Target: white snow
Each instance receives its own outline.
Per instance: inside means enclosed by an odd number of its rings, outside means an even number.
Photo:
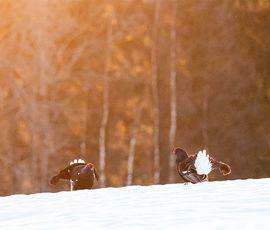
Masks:
[[[15,195],[4,197],[0,197],[0,230],[24,229],[28,230],[79,229],[123,230],[142,229],[164,230],[185,229],[191,230],[192,229],[214,229],[223,230],[240,229],[244,230],[251,229],[270,229],[270,178],[268,179],[258,179],[240,180],[217,182],[206,182],[198,184],[179,184],[144,186],[132,186],[120,188],[110,188],[91,190],[85,190],[70,192],[48,193],[43,193],[28,195]]]
[[[211,172],[212,168],[212,165],[209,159],[209,155],[207,155],[206,150],[202,150],[204,151],[199,151],[196,158],[194,165],[196,169],[197,173],[197,174],[202,175],[207,175]]]

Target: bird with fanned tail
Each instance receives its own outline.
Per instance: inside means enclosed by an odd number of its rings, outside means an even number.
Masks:
[[[220,161],[218,161],[211,157],[207,154],[206,150],[200,151],[197,153],[193,155],[188,155],[183,149],[179,148],[175,148],[173,152],[176,158],[176,169],[178,173],[185,183],[190,182],[194,184],[199,182],[208,181],[208,174],[214,170],[219,169],[223,175],[227,175],[231,173],[231,169],[229,165],[224,163]]]

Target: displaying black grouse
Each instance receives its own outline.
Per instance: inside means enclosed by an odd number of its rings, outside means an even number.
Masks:
[[[185,183],[186,182],[197,183],[205,181],[208,181],[208,175],[212,170],[219,169],[222,173],[223,175],[227,175],[231,173],[231,169],[230,166],[220,161],[218,161],[208,155],[207,155],[205,150],[201,151],[196,154],[192,155],[188,155],[184,150],[180,148],[176,148],[173,152],[176,158],[176,169],[178,173]]]
[[[50,183],[54,185],[61,179],[70,181],[70,188],[72,190],[91,189],[93,186],[95,178],[98,182],[99,176],[93,164],[91,163],[87,163],[80,159],[78,160],[74,160],[74,162],[71,162],[70,165],[62,170],[56,175],[51,178]]]

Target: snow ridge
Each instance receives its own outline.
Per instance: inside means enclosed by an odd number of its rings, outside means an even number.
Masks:
[[[206,150],[202,150],[204,151],[199,151],[196,158],[194,166],[195,166],[197,173],[197,174],[202,175],[207,175],[211,172],[212,168],[212,165],[209,159],[209,155],[206,152]]]
[[[166,229],[173,230],[183,229],[188,230],[240,230],[269,230],[270,202],[270,178],[266,179],[257,179],[207,182],[195,184],[178,184],[143,186],[131,186],[120,188],[110,188],[87,190],[82,190],[71,192],[43,193],[28,195],[19,194],[0,198],[0,230],[46,230],[61,229],[72,230],[76,229],[111,230],[162,230]]]

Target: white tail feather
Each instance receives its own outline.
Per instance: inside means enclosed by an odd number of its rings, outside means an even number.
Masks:
[[[212,169],[212,165],[209,159],[209,155],[207,155],[206,150],[202,150],[204,151],[199,151],[196,158],[194,166],[195,166],[197,173],[197,174],[202,175],[206,175],[210,173]]]
[[[81,159],[78,159],[78,163],[85,163],[85,161]]]
[[[70,162],[70,165],[77,163],[85,163],[85,161],[81,159],[74,159],[74,160]]]

